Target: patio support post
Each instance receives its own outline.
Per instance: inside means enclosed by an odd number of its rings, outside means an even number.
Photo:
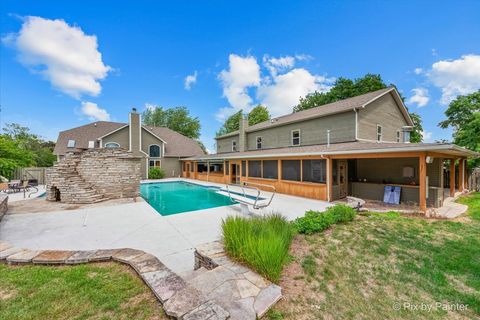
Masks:
[[[207,181],[209,181],[210,168],[210,164],[208,160],[207,162]]]
[[[333,180],[332,182],[333,176],[333,163],[331,158],[330,157],[326,159],[327,163],[327,201],[329,201],[329,202],[333,200],[332,191],[332,186]]]
[[[451,158],[453,159],[450,159],[450,197],[454,197],[455,195],[455,158]]]
[[[420,210],[424,212],[425,213],[427,208],[426,203],[426,157],[425,153],[421,153],[419,157],[419,200]]]
[[[463,191],[464,187],[464,176],[465,178],[464,169],[464,159],[460,158],[462,159],[459,159],[459,169],[458,186],[458,191],[461,192]]]

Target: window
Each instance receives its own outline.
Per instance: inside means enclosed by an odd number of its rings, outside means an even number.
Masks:
[[[259,160],[255,161],[249,161],[248,164],[248,176],[250,177],[254,177],[261,178],[261,161],[257,161]]]
[[[382,141],[382,126],[377,124],[377,141]]]
[[[152,157],[160,157],[160,146],[156,145],[150,145],[149,148],[149,156]]]
[[[161,166],[161,161],[159,160],[150,160],[149,163],[149,167],[151,168],[155,167],[156,168],[160,168]]]
[[[319,183],[326,183],[326,160],[303,160],[302,165],[303,181]]]
[[[401,140],[401,135],[400,130],[397,130],[396,135],[396,142],[400,142]]]
[[[301,141],[300,140],[300,130],[298,129],[296,130],[292,130],[291,135],[292,141],[292,145],[300,145]]]
[[[263,163],[263,178],[272,179],[278,179],[278,161],[276,160],[264,160]]]
[[[186,163],[184,162],[182,162],[182,171],[184,171],[185,173],[186,169]]]
[[[74,148],[75,146],[75,140],[68,140],[67,145],[68,148]]]
[[[95,141],[88,141],[88,148],[91,149],[95,147]]]
[[[224,175],[223,174],[223,161],[222,163],[218,163],[210,164],[210,173],[215,173]]]
[[[242,161],[241,164],[241,168],[243,178],[244,177],[246,177],[246,161]]]
[[[206,164],[202,163],[197,163],[197,171],[198,173],[207,172],[207,168]]]
[[[410,133],[411,135],[410,131],[404,131],[403,136],[404,134],[403,141],[403,142],[407,143],[410,142]]]
[[[236,152],[237,150],[237,144],[235,140],[233,140],[232,143],[232,152]]]
[[[256,147],[257,149],[261,149],[262,147],[262,137],[256,137]]]
[[[229,161],[225,161],[225,175],[229,175]]]
[[[192,162],[191,161],[190,168],[190,172],[194,172],[194,165],[196,165]]]
[[[295,181],[299,181],[301,180],[300,173],[300,160],[282,160],[282,179],[285,180]]]
[[[105,144],[105,148],[118,148],[121,146],[118,143],[114,142],[109,142]]]

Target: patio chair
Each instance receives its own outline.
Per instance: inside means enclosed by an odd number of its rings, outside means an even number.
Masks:
[[[20,191],[21,187],[21,180],[12,180],[12,181],[8,183],[8,192],[16,192]]]

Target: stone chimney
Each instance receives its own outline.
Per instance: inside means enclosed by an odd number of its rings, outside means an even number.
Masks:
[[[239,151],[242,152],[246,151],[248,149],[247,142],[246,128],[248,127],[248,120],[247,116],[242,114],[239,125]]]
[[[140,145],[141,137],[141,117],[139,113],[137,112],[136,108],[132,108],[132,110],[129,115],[129,144],[130,146],[129,151],[130,151],[135,155],[141,155],[141,143]]]

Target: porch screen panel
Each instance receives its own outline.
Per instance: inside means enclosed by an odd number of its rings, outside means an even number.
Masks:
[[[261,161],[249,161],[248,164],[248,176],[251,177],[256,177],[260,178],[261,176]]]
[[[194,168],[195,164],[194,162],[191,162],[190,167],[190,172],[194,172]]]
[[[309,182],[320,183],[326,183],[326,160],[303,160],[303,169],[302,167],[303,175],[303,181]]]
[[[225,167],[226,165],[225,170],[225,175],[229,175],[229,161],[225,161]]]
[[[206,164],[200,163],[198,163],[197,166],[197,172],[201,173],[203,172],[207,172],[207,168]]]
[[[276,160],[264,160],[263,163],[263,178],[272,179],[278,179],[278,161]]]
[[[300,172],[300,160],[282,160],[282,179],[284,180],[297,181],[301,181]]]
[[[241,164],[242,170],[241,168],[242,172],[242,177],[246,177],[246,161],[242,161]]]

